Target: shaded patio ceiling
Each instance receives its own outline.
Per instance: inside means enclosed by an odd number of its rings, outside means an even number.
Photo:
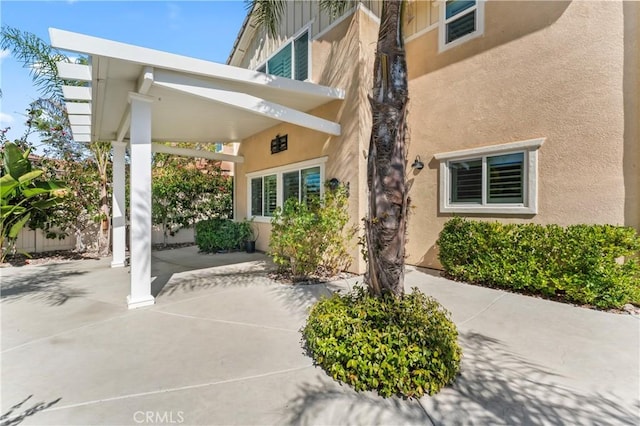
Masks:
[[[129,138],[130,112],[128,100],[130,91],[153,97],[151,137],[154,141],[216,142],[239,141],[284,121],[333,135],[341,134],[339,124],[310,115],[308,111],[334,100],[344,99],[344,90],[269,75],[245,69],[56,29],[50,29],[51,45],[56,48],[89,56],[90,66],[64,63],[58,63],[60,78],[91,82],[89,87],[63,87],[74,139],[80,142],[101,141],[122,141]]]

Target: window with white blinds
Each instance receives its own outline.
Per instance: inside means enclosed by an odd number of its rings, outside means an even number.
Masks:
[[[484,25],[484,0],[447,0],[440,4],[441,11],[440,16],[440,50],[444,50],[448,48],[462,43],[483,33]]]
[[[295,38],[287,42],[283,47],[270,57],[261,65],[257,69],[257,71],[279,76],[303,81],[308,79],[308,68],[309,40],[308,31],[305,31]]]
[[[264,220],[272,216],[277,207],[282,207],[285,201],[290,198],[303,202],[307,202],[315,197],[320,197],[323,189],[324,169],[326,157],[305,161],[259,172],[247,173],[248,185],[248,216]]]
[[[480,213],[533,214],[537,213],[537,151],[544,141],[543,138],[440,154],[436,154],[435,158],[440,161],[440,211],[456,213]]]
[[[451,185],[450,203],[504,204],[523,203],[524,197],[524,152],[497,156],[489,156],[482,158],[459,161],[451,161],[449,165]],[[483,186],[487,187],[483,198]]]

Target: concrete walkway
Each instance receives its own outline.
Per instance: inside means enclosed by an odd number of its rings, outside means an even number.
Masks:
[[[420,401],[380,398],[371,393],[357,393],[330,380],[302,351],[299,329],[305,322],[307,308],[322,295],[351,287],[356,280],[309,286],[287,286],[270,281],[266,273],[272,266],[262,254],[201,255],[193,248],[155,252],[152,267],[157,305],[128,312],[125,299],[128,292],[128,269],[109,269],[109,260],[91,260],[44,266],[0,269],[2,280],[1,414],[26,424],[186,424],[239,425],[509,424],[638,424],[640,420],[640,320],[636,317],[599,312],[499,291],[456,283],[411,267],[406,274],[407,288],[415,286],[438,299],[450,312],[460,331],[464,354],[462,373],[455,385]]]

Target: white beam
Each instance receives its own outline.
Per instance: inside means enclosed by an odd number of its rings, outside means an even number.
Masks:
[[[71,102],[65,102],[66,109],[68,114],[81,115],[91,115],[91,107],[92,107],[91,103]]]
[[[175,73],[157,70],[155,74],[154,85],[180,92],[236,108],[256,114],[308,128],[332,135],[340,135],[341,129],[340,124],[336,123],[272,102],[244,93],[236,92],[220,89],[213,83],[204,80]]]
[[[244,157],[235,155],[217,153],[201,150],[175,147],[157,143],[152,143],[152,151],[154,152],[171,154],[181,156],[198,158],[202,158],[220,161],[227,161],[237,163],[244,163]]]
[[[91,94],[91,87],[70,86],[62,85],[63,94],[64,98],[68,100],[80,100],[89,101],[92,99]]]
[[[154,78],[153,69],[152,67],[145,67],[138,79],[138,87],[137,94],[146,95],[152,86]],[[121,143],[129,130],[131,115],[130,107],[128,104],[121,119],[116,134],[116,140]]]
[[[71,129],[73,134],[90,134],[91,132],[91,126],[81,125],[71,125]]]
[[[138,93],[141,94],[146,95],[151,87],[153,83],[154,79],[154,71],[152,67],[146,66],[143,70],[138,80]]]
[[[120,121],[116,135],[116,140],[121,143],[129,130],[129,128],[131,121],[131,108],[128,104],[125,109],[124,113]]]
[[[73,126],[78,126],[76,125],[85,126],[90,126],[91,124],[91,115],[84,115],[68,114],[69,123]]]
[[[218,78],[247,85],[266,87],[288,91],[293,95],[298,94],[314,96],[330,99],[344,99],[345,94],[343,90],[266,74],[255,71],[151,49],[117,42],[58,29],[50,28],[49,33],[52,47],[92,55],[113,58],[149,66],[204,76]]]
[[[152,234],[151,213],[151,124],[152,116],[151,112],[152,98],[130,92],[129,99],[131,104],[130,155],[130,211],[131,216],[130,243],[131,255],[130,294],[128,298],[128,305],[129,309],[137,308],[154,304],[154,298],[151,294],[151,238]]]
[[[91,142],[91,135],[89,134],[73,134],[73,140],[76,142]]]
[[[88,81],[92,81],[92,74],[91,66],[87,65],[77,64],[65,62],[57,62],[56,64],[59,77],[64,80]]]
[[[125,207],[125,156],[127,144],[120,142],[112,142],[113,151],[112,188],[112,253],[112,258],[111,267],[124,267],[126,258],[126,230]]]

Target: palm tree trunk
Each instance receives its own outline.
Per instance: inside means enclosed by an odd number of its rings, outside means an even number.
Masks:
[[[369,193],[368,216],[365,220],[365,235],[368,253],[368,262],[365,280],[373,294],[378,295],[389,292],[397,296],[402,295],[404,290],[404,270],[406,227],[409,200],[405,175],[406,163],[406,109],[408,101],[407,67],[403,42],[401,24],[402,0],[385,0],[383,4],[380,29],[374,66],[374,83],[371,101],[373,122],[369,148],[367,172]]]

